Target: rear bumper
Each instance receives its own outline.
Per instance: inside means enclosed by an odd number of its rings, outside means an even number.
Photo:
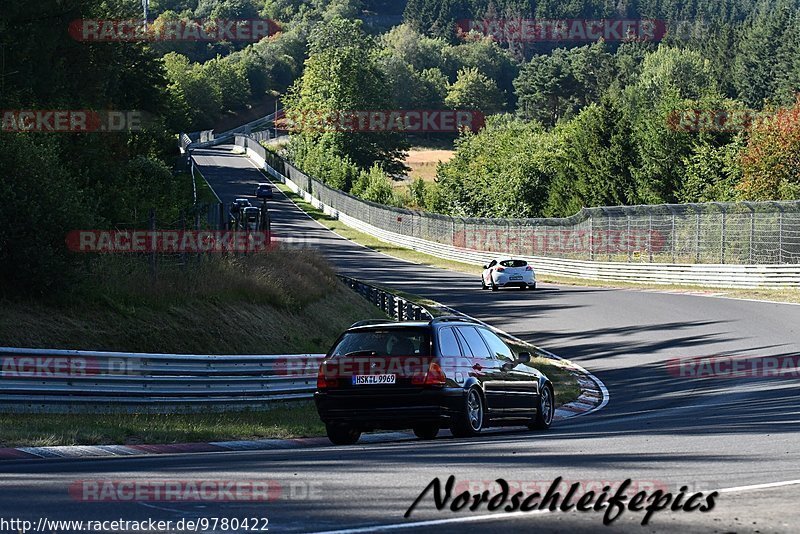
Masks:
[[[316,392],[314,398],[318,413],[324,423],[346,423],[357,426],[365,430],[376,429],[400,429],[409,428],[420,423],[438,423],[445,426],[463,410],[465,391],[460,388],[434,388],[402,392],[396,390],[382,392],[343,390]]]
[[[499,274],[495,273],[492,278],[495,284],[499,286],[511,286],[534,285],[536,281],[534,276],[524,276],[520,279],[511,279],[511,277],[507,275]]]

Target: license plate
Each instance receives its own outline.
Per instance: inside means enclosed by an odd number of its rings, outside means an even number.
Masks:
[[[518,275],[510,277],[511,280],[522,280],[523,277],[521,275]]]
[[[385,374],[383,375],[354,375],[352,378],[352,385],[363,385],[386,384],[396,384],[396,375],[392,374]]]

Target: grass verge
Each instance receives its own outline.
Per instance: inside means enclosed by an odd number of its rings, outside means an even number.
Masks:
[[[470,264],[444,259],[388,243],[353,229],[339,221],[331,218],[309,204],[283,184],[277,183],[278,187],[293,200],[296,204],[313,218],[328,228],[353,241],[383,253],[420,264],[480,276],[482,269],[481,265]],[[800,288],[739,289],[667,284],[652,284],[594,280],[541,274],[536,276],[541,282],[584,287],[594,287],[614,289],[646,289],[668,291],[702,292],[735,299],[748,299],[789,303],[800,303]]]
[[[202,414],[176,414],[160,415],[150,414],[110,415],[70,414],[0,414],[0,447],[111,444],[161,444],[272,438],[283,439],[325,435],[325,430],[311,401],[289,405],[279,405],[268,411]]]
[[[339,282],[330,266],[314,251],[275,251],[244,257],[216,256],[190,259],[185,267],[161,257],[155,279],[148,271],[146,258],[102,256],[93,262],[83,281],[70,296],[51,301],[8,300],[0,302],[0,345],[17,347],[149,352],[212,354],[264,354],[325,353],[341,332],[357,320],[386,317],[381,312]]]

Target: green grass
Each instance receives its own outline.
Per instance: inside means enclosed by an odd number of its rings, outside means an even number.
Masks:
[[[302,209],[321,224],[347,238],[377,251],[420,264],[480,276],[483,266],[443,259],[420,252],[390,244],[351,228],[339,221],[331,218],[315,208],[282,184],[276,184],[285,193]],[[703,291],[726,297],[792,303],[800,303],[800,288],[739,289],[669,284],[655,284],[607,281],[538,274],[537,279],[541,282],[563,285],[624,289],[640,289],[694,291]]]
[[[339,282],[330,266],[313,251],[274,251],[245,257],[206,256],[201,260],[190,258],[190,264],[182,269],[177,262],[161,258],[155,280],[150,277],[145,258],[100,256],[91,264],[82,282],[70,295],[54,300],[0,300],[0,346],[141,352],[220,354],[258,354],[325,353],[341,332],[357,320],[386,317],[380,311]]]
[[[325,435],[324,427],[311,401],[289,405],[279,405],[268,411],[191,414],[174,414],[162,415],[150,414],[110,415],[70,414],[0,414],[0,447],[111,444],[156,444],[275,438],[282,439]]]

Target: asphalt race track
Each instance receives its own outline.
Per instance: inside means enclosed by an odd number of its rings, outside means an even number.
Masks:
[[[274,233],[295,243],[319,248],[345,274],[391,286],[447,304],[586,367],[604,381],[610,392],[610,402],[602,411],[557,424],[547,433],[500,431],[476,439],[420,441],[280,451],[182,455],[121,459],[0,462],[0,517],[98,520],[123,518],[128,520],[267,516],[271,532],[292,532],[405,530],[471,532],[502,529],[574,532],[800,532],[800,414],[797,377],[687,379],[670,373],[666,363],[675,358],[699,356],[747,356],[751,358],[798,355],[800,347],[800,306],[654,292],[545,285],[536,291],[481,291],[477,277],[412,264],[369,250],[341,238],[314,222],[279,192],[270,204]],[[689,486],[690,492],[722,490],[711,513],[660,511],[645,526],[640,525],[645,512],[626,512],[610,527],[603,527],[602,512],[515,513],[437,510],[429,494],[407,520],[402,515],[432,479],[451,475],[470,488],[498,478],[535,489],[557,478],[599,487],[630,479],[641,488],[663,488],[676,494],[681,486]],[[280,499],[266,503],[86,503],[70,497],[68,487],[79,479],[185,479],[189,478],[224,480],[272,479],[285,488]],[[194,151],[195,160],[222,200],[253,195],[255,184],[266,180],[248,159],[223,148]]]

